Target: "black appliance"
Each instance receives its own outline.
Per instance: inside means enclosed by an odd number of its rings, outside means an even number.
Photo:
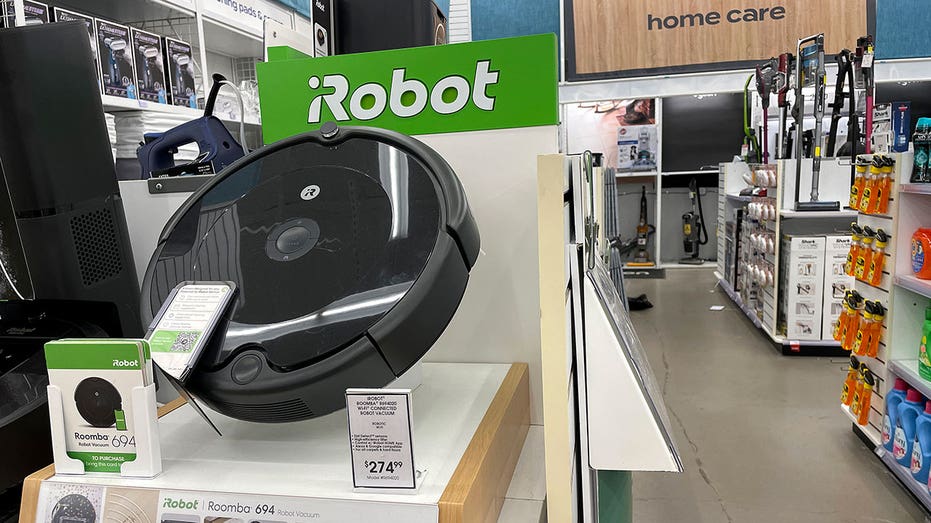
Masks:
[[[336,0],[336,19],[338,43],[337,54],[343,54],[443,44],[447,41],[447,20],[445,15],[432,0],[396,0],[389,2],[374,2],[370,0]]]
[[[231,310],[224,336],[213,337],[186,384],[189,390],[218,412],[243,420],[261,422],[296,421],[330,413],[345,406],[344,392],[347,387],[384,387],[418,361],[439,337],[457,309],[479,250],[479,234],[456,174],[437,153],[419,141],[392,131],[359,127],[338,128],[330,122],[321,130],[286,139],[249,154],[217,175],[187,200],[165,227],[143,279],[142,314],[148,321],[178,283],[188,280],[234,281],[239,291]]]
[[[25,475],[51,462],[45,387],[47,383],[43,347],[45,341],[65,337],[141,336],[143,332],[138,306],[138,285],[122,207],[86,25],[82,22],[68,22],[0,30],[0,207],[0,440],[4,448],[0,470],[0,491],[21,481]]]

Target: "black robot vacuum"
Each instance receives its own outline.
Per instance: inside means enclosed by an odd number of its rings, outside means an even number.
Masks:
[[[220,334],[213,337],[186,383],[187,388],[216,411],[238,419],[259,422],[290,422],[328,414],[344,407],[346,387],[384,387],[422,358],[442,333],[459,306],[480,247],[479,233],[458,178],[440,155],[416,139],[388,130],[360,127],[337,127],[329,122],[321,130],[292,137],[260,149],[229,166],[190,197],[165,226],[142,283],[143,320],[149,322],[175,286],[183,281],[234,281],[239,291]]]
[[[90,377],[81,381],[75,389],[74,398],[78,412],[91,426],[101,428],[112,427],[116,422],[115,411],[122,410],[122,399],[117,389],[107,380],[97,377]]]
[[[60,499],[53,508],[49,519],[50,523],[95,523],[97,515],[93,505],[85,496],[78,494],[68,494]]]

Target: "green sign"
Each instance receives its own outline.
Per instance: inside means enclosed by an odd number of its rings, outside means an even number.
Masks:
[[[342,125],[361,125],[385,128],[408,134],[424,134],[551,125],[558,124],[557,97],[557,51],[555,34],[523,37],[296,60],[283,60],[257,64],[257,70],[264,140],[268,143],[318,128],[328,120]]]

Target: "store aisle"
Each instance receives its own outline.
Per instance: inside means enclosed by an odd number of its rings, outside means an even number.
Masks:
[[[628,280],[628,294],[632,296],[645,292],[656,307],[631,314],[663,392],[686,471],[682,474],[638,473],[634,475],[634,521],[641,523],[718,523],[927,522],[931,520],[851,430],[838,405],[846,364],[844,358],[795,358],[782,356],[715,285],[713,271],[706,269],[667,270],[666,280]],[[722,312],[709,311],[710,305],[726,305]]]

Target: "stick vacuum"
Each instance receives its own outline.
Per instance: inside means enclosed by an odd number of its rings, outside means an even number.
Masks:
[[[824,116],[825,88],[826,77],[824,59],[824,33],[800,39],[797,46],[798,58],[796,65],[796,103],[794,111],[798,136],[796,140],[796,166],[795,211],[836,211],[840,209],[840,201],[819,201],[820,168],[822,151],[822,121]],[[812,158],[812,170],[810,202],[799,202],[803,153],[803,140],[799,139],[804,128],[805,105],[803,87],[814,85],[815,92],[813,97],[815,126],[813,135]]]
[[[705,261],[699,257],[699,246],[708,244],[708,235],[703,214],[698,186],[697,178],[693,177],[690,181],[689,186],[689,195],[691,203],[691,210],[682,215],[683,225],[684,245],[685,253],[691,255],[679,260],[684,264],[701,265]]]
[[[762,159],[762,163],[766,164],[769,163],[768,130],[768,111],[770,104],[770,94],[772,93],[778,74],[779,61],[775,58],[771,59],[757,66],[755,71],[756,85],[757,92],[761,98],[763,113]]]
[[[874,47],[872,35],[869,35],[858,38],[855,63],[863,80],[864,87],[866,92],[865,123],[865,153],[870,155],[872,146],[871,141],[872,136],[875,81],[873,70]]]
[[[790,148],[787,138],[787,130],[788,100],[787,95],[790,88],[790,74],[794,64],[794,56],[790,53],[782,53],[778,59],[778,67],[777,76],[774,80],[774,88],[777,93],[777,105],[780,109],[780,116],[777,155],[777,159],[788,159]]]

